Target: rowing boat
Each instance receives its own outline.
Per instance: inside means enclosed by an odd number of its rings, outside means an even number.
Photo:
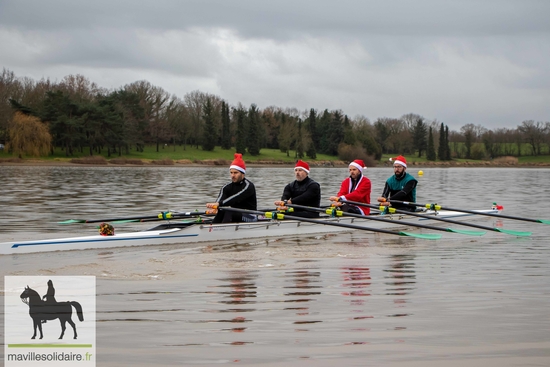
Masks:
[[[6,242],[0,243],[0,255],[31,253],[53,251],[115,248],[120,247],[162,245],[176,244],[183,245],[245,239],[307,235],[322,235],[328,233],[347,232],[351,229],[338,224],[350,224],[364,228],[367,232],[369,228],[383,229],[400,228],[409,224],[414,228],[414,223],[428,223],[432,221],[434,225],[441,223],[424,217],[420,218],[402,214],[377,215],[377,217],[384,217],[388,221],[373,221],[366,219],[350,217],[320,217],[315,224],[298,220],[274,220],[264,219],[257,222],[217,224],[190,222],[168,222],[152,228],[137,232],[119,233],[109,236],[97,235],[62,238]],[[429,210],[422,213],[426,216],[431,216],[435,218],[474,219],[477,215],[454,211],[433,211]],[[498,209],[476,210],[479,213],[499,213]]]

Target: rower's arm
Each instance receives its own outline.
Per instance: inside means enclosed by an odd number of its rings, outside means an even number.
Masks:
[[[409,195],[416,186],[417,185],[417,181],[415,180],[411,180],[405,184],[404,188],[391,196],[391,200],[407,201],[409,197]]]

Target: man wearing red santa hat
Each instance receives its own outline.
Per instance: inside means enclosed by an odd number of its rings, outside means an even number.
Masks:
[[[320,206],[321,196],[320,184],[309,177],[310,168],[308,163],[301,160],[298,160],[295,166],[294,171],[296,180],[286,185],[282,194],[281,201],[276,201],[273,203],[282,209],[286,209],[286,204],[293,204],[318,208]],[[306,211],[295,208],[292,216],[311,218],[319,217],[319,213],[317,212]]]
[[[348,165],[350,176],[343,181],[337,195],[329,198],[333,203],[334,206],[339,206],[342,211],[356,214],[369,215],[370,209],[366,207],[344,204],[339,201],[343,200],[359,202],[370,204],[371,182],[363,173],[367,168],[362,160],[356,159]]]
[[[387,179],[382,195],[377,199],[381,206],[390,206],[390,200],[404,201],[409,202],[416,202],[416,192],[417,180],[410,174],[406,172],[407,164],[405,157],[401,155],[395,158],[390,158],[390,161],[393,161],[394,175]],[[415,211],[417,206],[415,206],[397,203],[391,203],[391,206],[400,210]]]
[[[245,163],[242,158],[242,154],[235,153],[233,162],[230,167],[231,182],[222,187],[215,203],[207,203],[206,208],[217,209],[221,206],[229,206],[240,209],[257,210],[257,198],[254,184],[245,178],[246,168]],[[212,223],[247,222],[258,221],[255,215],[226,211],[219,209]]]

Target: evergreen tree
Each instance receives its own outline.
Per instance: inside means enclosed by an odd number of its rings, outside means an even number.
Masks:
[[[342,119],[342,115],[341,111],[337,110],[332,112],[332,119],[328,131],[328,135],[329,139],[328,144],[328,149],[327,153],[331,155],[338,155],[338,148],[339,144],[343,141],[344,137],[344,128]]]
[[[278,137],[280,133],[279,118],[278,120],[279,112],[275,108],[270,107],[263,110],[261,116],[262,126],[265,133],[265,147],[271,149],[279,149],[279,144]]]
[[[388,126],[387,119],[382,119],[378,118],[374,125],[374,126],[376,133],[376,138],[380,145],[382,154],[383,153],[388,153],[388,148],[387,150],[386,143],[387,139],[391,136],[390,130]]]
[[[331,123],[332,115],[326,108],[319,120],[318,127],[318,135],[320,139],[319,144],[319,151],[326,154],[330,154],[329,143],[329,128]]]
[[[124,122],[123,115],[118,108],[116,100],[111,94],[98,99],[95,109],[92,109],[93,115],[89,122],[92,122],[92,129],[94,129],[97,134],[97,138],[101,145],[105,145],[107,148],[107,154],[109,158],[112,153],[116,153],[118,150],[119,157],[121,154],[121,148],[126,145],[124,133]]]
[[[298,123],[296,141],[296,158],[302,159],[304,156],[304,144],[302,134],[302,120],[300,119],[299,118]]]
[[[467,159],[471,159],[472,157],[471,153],[473,144],[474,144],[476,136],[475,135],[475,127],[474,125],[470,123],[463,126],[461,128],[464,138],[464,146],[466,150],[466,153],[465,158]]]
[[[230,149],[231,147],[231,139],[230,124],[229,107],[223,100],[222,102],[222,130],[221,143],[222,149]]]
[[[256,105],[252,104],[249,110],[248,117],[249,121],[248,122],[248,141],[247,148],[248,146],[248,151],[252,156],[256,156],[260,154],[260,120],[258,110]]]
[[[312,108],[311,107],[308,122],[308,130],[310,134],[312,142],[313,143],[311,148],[310,149],[313,153],[313,154],[320,149],[320,138],[317,129],[316,113],[314,109]]]
[[[421,157],[423,152],[427,146],[427,140],[426,142],[427,134],[427,127],[422,118],[418,118],[416,121],[416,124],[413,129],[413,143],[415,148],[418,152],[418,157]]]
[[[316,159],[316,153],[315,148],[312,142],[311,141],[309,145],[307,145],[306,154],[310,159]]]
[[[439,160],[442,161],[446,160],[446,147],[445,132],[444,125],[445,124],[441,123],[439,137],[439,144],[438,151],[437,155]]]
[[[316,150],[313,142],[311,140],[307,146],[306,154],[309,158],[314,159],[316,159]]]
[[[214,150],[217,137],[214,124],[214,111],[211,100],[210,98],[207,98],[203,106],[203,113],[202,117],[204,121],[203,140],[202,148],[206,151],[212,151]]]
[[[43,106],[43,111],[40,117],[42,121],[48,121],[51,134],[55,145],[63,147],[66,156],[73,155],[73,151],[78,141],[82,138],[83,130],[79,118],[79,106],[61,91],[48,91]]]
[[[316,159],[316,155],[317,149],[315,145],[314,138],[319,139],[316,132],[317,129],[316,124],[316,115],[314,109],[310,109],[310,113],[308,117],[304,126],[306,130],[307,137],[304,144],[305,146],[307,156],[312,159]]]
[[[343,142],[346,144],[353,146],[356,142],[357,140],[351,124],[349,120],[347,115],[345,115],[344,118],[343,126],[344,132]]]
[[[427,149],[427,160],[431,161],[435,161],[436,159],[436,154],[435,149],[433,136],[432,131],[432,127],[429,128],[429,133]]]
[[[246,128],[246,117],[247,113],[243,106],[239,106],[236,110],[237,125],[236,140],[235,149],[237,153],[245,154],[246,148],[246,141],[247,137]]]
[[[445,128],[445,137],[446,157],[445,159],[449,161],[452,159],[451,156],[451,151],[449,141],[449,129],[447,125]]]
[[[16,111],[21,113],[25,115],[37,116],[37,113],[31,108],[22,104],[15,100],[10,98],[9,100],[11,108],[12,108]]]
[[[126,143],[127,153],[129,153],[128,148],[130,146],[135,146],[138,151],[143,152],[144,144],[144,134],[147,127],[144,108],[140,104],[140,99],[138,94],[122,89],[121,90],[113,92],[110,95],[115,102],[117,109],[122,116],[123,132],[125,143]]]

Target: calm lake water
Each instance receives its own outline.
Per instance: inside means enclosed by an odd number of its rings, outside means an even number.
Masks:
[[[0,256],[2,275],[95,275],[97,279],[97,366],[142,366],[165,365],[211,366],[227,365],[246,366],[550,366],[550,225],[480,217],[481,225],[534,232],[531,237],[519,238],[492,231],[479,238],[445,232],[442,239],[433,241],[361,232],[248,241],[230,240],[220,243],[182,247],[176,245],[5,256]],[[96,234],[95,225],[60,226],[55,222],[71,218],[89,219],[116,216],[152,215],[165,210],[203,210],[205,202],[214,200],[221,185],[228,181],[228,168],[132,167],[24,167],[0,166],[0,241],[34,239],[70,234]],[[546,205],[550,200],[550,169],[457,168],[425,168],[421,178],[416,167],[408,170],[419,179],[418,201],[468,209],[488,208],[494,200],[505,207],[504,214],[539,219],[550,219]],[[260,208],[272,208],[284,185],[293,179],[293,168],[249,168],[247,177],[256,184]],[[310,176],[321,183],[324,204],[337,192],[340,182],[347,174],[347,168],[313,168]],[[392,168],[368,168],[367,174],[373,182],[373,199],[379,195]],[[117,224],[118,232],[142,229],[144,224]],[[44,324],[45,333],[60,331],[57,321]]]

